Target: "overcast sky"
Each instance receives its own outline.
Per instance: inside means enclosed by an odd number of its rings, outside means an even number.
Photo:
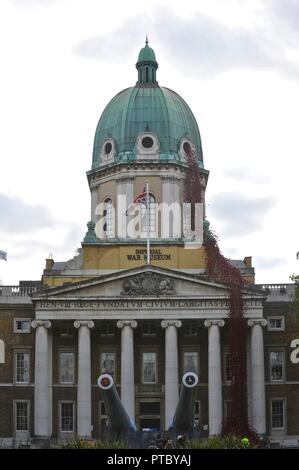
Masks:
[[[158,75],[159,83],[176,91],[187,101],[198,121],[202,139],[205,166],[210,172],[207,196],[207,212],[211,225],[219,237],[219,244],[225,256],[238,259],[252,255],[258,283],[288,282],[290,274],[299,270],[296,254],[299,250],[299,211],[298,207],[299,165],[299,1],[292,0],[108,0],[0,0],[0,249],[8,251],[8,262],[0,261],[0,277],[4,284],[17,284],[20,279],[39,279],[47,256],[51,252],[56,261],[63,261],[72,257],[82,241],[90,215],[90,196],[85,173],[91,166],[94,132],[103,108],[116,93],[136,82],[135,64],[147,30],[159,64]]]

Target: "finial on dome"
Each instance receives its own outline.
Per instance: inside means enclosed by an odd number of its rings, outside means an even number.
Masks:
[[[158,85],[156,78],[156,71],[158,67],[158,63],[157,63],[154,51],[151,47],[148,46],[148,35],[146,32],[145,46],[140,50],[136,67],[138,71],[138,78],[137,85],[145,85],[147,84]]]

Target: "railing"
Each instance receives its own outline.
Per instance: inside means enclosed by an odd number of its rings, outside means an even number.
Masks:
[[[287,288],[287,284],[263,284],[261,285],[262,289],[264,289],[273,292],[278,292],[283,293],[281,292],[286,292]]]
[[[39,289],[35,286],[1,286],[0,284],[0,296],[19,296],[26,297],[35,292]]]

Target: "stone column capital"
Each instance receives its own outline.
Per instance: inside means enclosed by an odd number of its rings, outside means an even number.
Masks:
[[[78,329],[83,326],[85,326],[89,328],[90,329],[94,328],[94,322],[91,320],[86,320],[80,321],[82,320],[76,320],[74,323],[74,327]]]
[[[161,323],[161,327],[164,328],[168,328],[169,326],[173,326],[177,328],[180,328],[182,326],[182,322],[179,320],[162,320]]]
[[[253,327],[255,325],[260,325],[261,327],[265,327],[267,324],[267,320],[264,318],[260,318],[258,319],[248,319],[247,321],[247,325],[251,327]]]
[[[128,326],[135,329],[137,326],[137,322],[134,320],[121,320],[117,321],[117,327],[121,329],[126,326]]]
[[[223,327],[225,325],[225,321],[222,319],[206,319],[204,322],[204,326],[208,328],[214,325],[218,326],[219,327]]]
[[[36,329],[36,328],[40,327],[44,327],[48,329],[51,328],[51,322],[48,320],[33,320],[31,323],[32,328]]]

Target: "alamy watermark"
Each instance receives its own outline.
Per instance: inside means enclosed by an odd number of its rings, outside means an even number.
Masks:
[[[159,203],[150,201],[147,212],[147,207],[144,203],[128,204],[126,195],[119,195],[117,199],[117,203],[116,207],[112,204],[111,200],[99,203],[95,209],[95,230],[96,236],[100,239],[106,238],[131,239],[145,239],[149,236],[150,240],[171,240],[178,239],[183,240],[185,248],[190,249],[199,248],[203,242],[203,229],[204,207],[202,203],[183,203],[173,202],[169,204],[165,202]]]

